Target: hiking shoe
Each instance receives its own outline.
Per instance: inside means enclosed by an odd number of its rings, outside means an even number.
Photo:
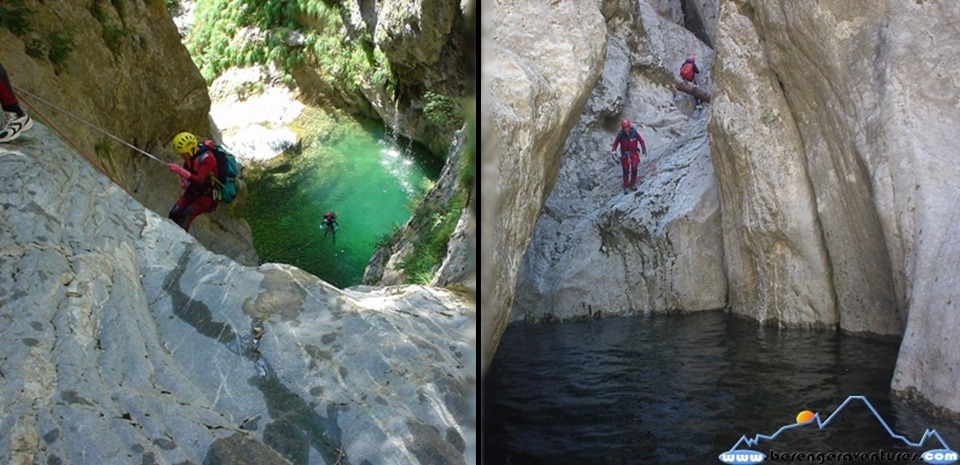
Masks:
[[[15,117],[7,122],[4,128],[0,133],[0,143],[12,141],[20,136],[24,132],[32,127],[33,121],[26,113],[22,117]]]

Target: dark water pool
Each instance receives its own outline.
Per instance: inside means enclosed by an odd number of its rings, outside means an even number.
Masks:
[[[920,442],[927,428],[935,428],[953,450],[960,448],[960,423],[931,417],[915,404],[890,395],[889,388],[899,345],[824,331],[800,330],[781,331],[728,316],[722,312],[621,318],[593,321],[509,326],[484,380],[482,442],[484,464],[721,464],[719,454],[732,448],[742,436],[774,435],[782,426],[796,424],[797,413],[809,409],[825,420],[850,396],[865,396],[891,430],[913,442]],[[754,448],[769,456],[765,463],[920,463],[892,453],[918,453],[942,447],[932,438],[921,447],[910,447],[890,435],[863,401],[854,399],[821,430],[815,424],[787,429],[772,441],[763,440]],[[882,453],[886,455],[835,456],[832,460],[828,453]]]

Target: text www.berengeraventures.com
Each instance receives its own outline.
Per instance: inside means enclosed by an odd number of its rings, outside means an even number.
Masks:
[[[831,462],[868,462],[872,463],[891,462],[922,462],[924,452],[904,452],[879,450],[871,452],[781,452],[771,449],[767,459],[771,462],[805,462],[821,464]]]

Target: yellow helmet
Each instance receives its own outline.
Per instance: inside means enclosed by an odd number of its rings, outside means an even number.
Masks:
[[[173,137],[172,145],[174,152],[183,156],[191,156],[195,154],[198,148],[198,142],[196,138],[192,133],[186,132],[182,132]]]

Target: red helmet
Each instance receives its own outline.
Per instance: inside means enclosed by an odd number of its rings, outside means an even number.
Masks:
[[[630,121],[625,119],[625,120],[622,121],[621,125],[622,129],[626,129],[630,127],[631,125]]]

